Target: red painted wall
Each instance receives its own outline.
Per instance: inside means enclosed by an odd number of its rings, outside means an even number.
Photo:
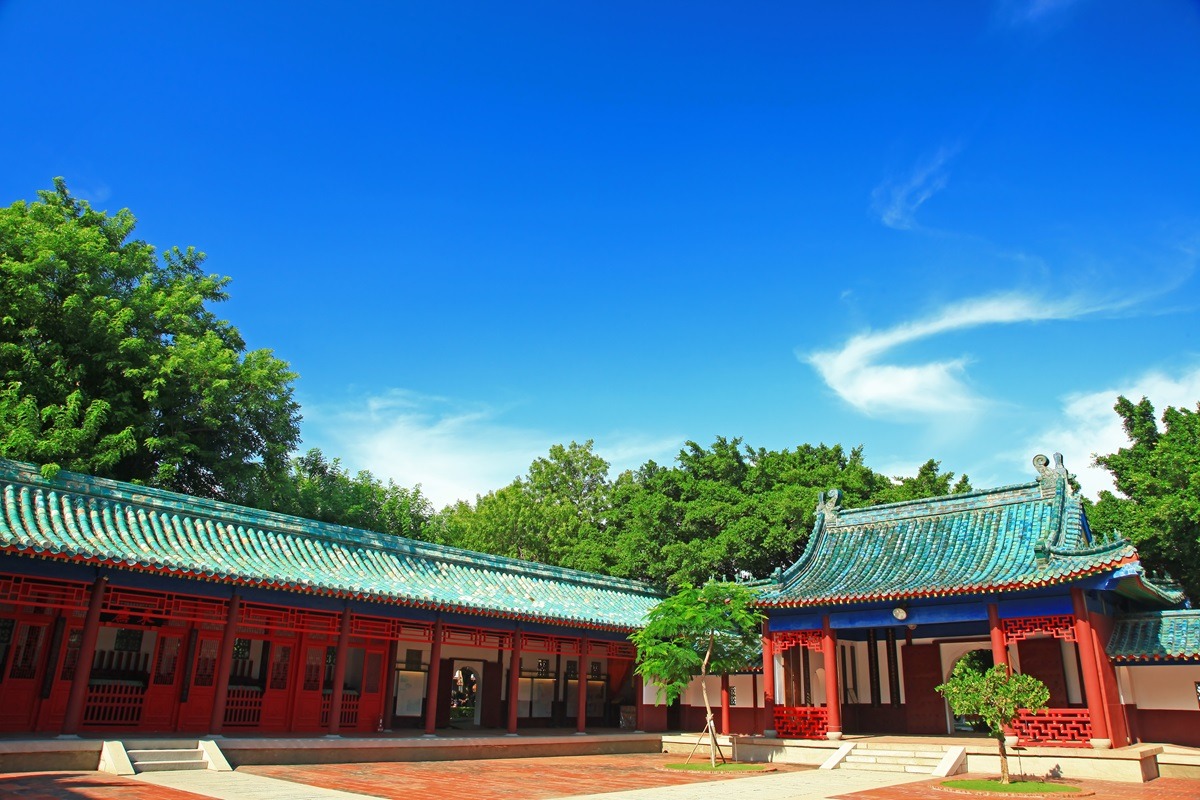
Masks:
[[[1192,711],[1148,709],[1137,709],[1132,706],[1125,707],[1133,712],[1131,716],[1139,741],[1160,743],[1165,742],[1200,748],[1200,710]]]

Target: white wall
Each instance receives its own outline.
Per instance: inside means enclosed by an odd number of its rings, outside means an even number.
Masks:
[[[1139,708],[1146,709],[1181,710],[1195,711],[1200,707],[1195,686],[1200,680],[1200,666],[1184,665],[1148,665],[1120,668],[1127,673],[1132,696],[1125,698],[1126,702],[1135,702]]]

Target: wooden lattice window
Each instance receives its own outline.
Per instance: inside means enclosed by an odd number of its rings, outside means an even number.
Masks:
[[[380,653],[368,653],[366,660],[364,682],[363,689],[365,693],[375,693],[379,691],[381,670],[383,657]]]
[[[159,644],[154,666],[153,683],[157,685],[169,685],[174,683],[181,645],[181,638],[173,636],[160,637]]]
[[[141,652],[144,635],[144,631],[140,629],[128,629],[120,628],[116,630],[113,648],[115,652]]]
[[[64,657],[60,675],[60,679],[67,681],[73,680],[82,642],[82,630],[78,629],[72,629],[67,636],[67,650]]]
[[[321,683],[323,668],[323,653],[319,647],[309,647],[306,652],[303,689],[307,691],[316,691],[321,689]]]
[[[269,682],[269,689],[287,689],[288,676],[292,645],[282,645],[276,647],[272,655]]]
[[[215,639],[202,639],[197,656],[194,682],[194,686],[213,686],[219,650],[219,642]]]
[[[16,679],[26,679],[33,678],[36,674],[38,658],[42,642],[43,626],[22,623],[18,630],[15,643],[16,647],[9,672],[10,677]]]

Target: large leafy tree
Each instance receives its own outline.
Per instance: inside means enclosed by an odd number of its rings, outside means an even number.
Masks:
[[[1144,397],[1136,404],[1121,395],[1114,408],[1121,417],[1131,444],[1112,454],[1098,457],[1095,462],[1109,469],[1123,498],[1105,490],[1088,514],[1093,528],[1102,533],[1114,531],[1128,537],[1134,542],[1143,561],[1151,570],[1164,571],[1180,582],[1188,596],[1194,600],[1200,598],[1200,404],[1196,410],[1168,407],[1162,414],[1160,427],[1153,405]]]
[[[762,614],[753,605],[754,593],[745,586],[733,582],[709,581],[699,588],[686,585],[651,609],[641,630],[630,636],[637,649],[636,673],[655,685],[660,698],[672,703],[684,692],[693,678],[700,677],[710,744],[710,762],[715,766],[717,751],[712,709],[704,678],[710,674],[721,675],[743,670],[760,658]]]
[[[1008,784],[1010,780],[1005,742],[1006,731],[1024,710],[1034,713],[1044,710],[1049,699],[1049,691],[1041,681],[1031,676],[1012,672],[1006,665],[998,664],[982,672],[972,659],[963,658],[956,663],[947,682],[936,687],[936,691],[943,695],[956,715],[976,717],[986,725],[990,736],[997,741],[1001,771],[1001,783]]]
[[[433,516],[432,504],[422,493],[420,487],[405,488],[390,480],[385,482],[366,470],[353,474],[343,466],[339,458],[328,459],[321,450],[315,448],[291,459],[288,472],[263,476],[253,495],[247,499],[250,504],[297,516],[421,540],[437,540],[437,530],[428,524]]]
[[[156,485],[198,495],[242,501],[260,472],[286,469],[288,454],[298,442],[299,416],[289,366],[265,350],[249,351],[236,328],[213,313],[209,306],[226,299],[227,278],[204,273],[202,252],[172,248],[159,255],[151,245],[132,237],[136,221],[128,209],[109,215],[70,195],[63,179],[56,180],[54,190],[40,192],[38,202],[18,202],[0,211],[0,449],[0,456],[36,461],[50,471],[60,467]]]

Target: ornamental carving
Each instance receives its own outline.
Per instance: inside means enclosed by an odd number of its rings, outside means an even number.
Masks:
[[[800,646],[810,650],[822,650],[823,630],[812,630],[776,632],[771,635],[775,646],[775,651],[781,653],[795,646]]]
[[[1035,635],[1046,635],[1069,642],[1076,642],[1074,622],[1074,617],[1070,615],[1056,615],[1052,616],[1027,617],[1004,620],[1002,624],[1006,643],[1012,643],[1027,639]]]

